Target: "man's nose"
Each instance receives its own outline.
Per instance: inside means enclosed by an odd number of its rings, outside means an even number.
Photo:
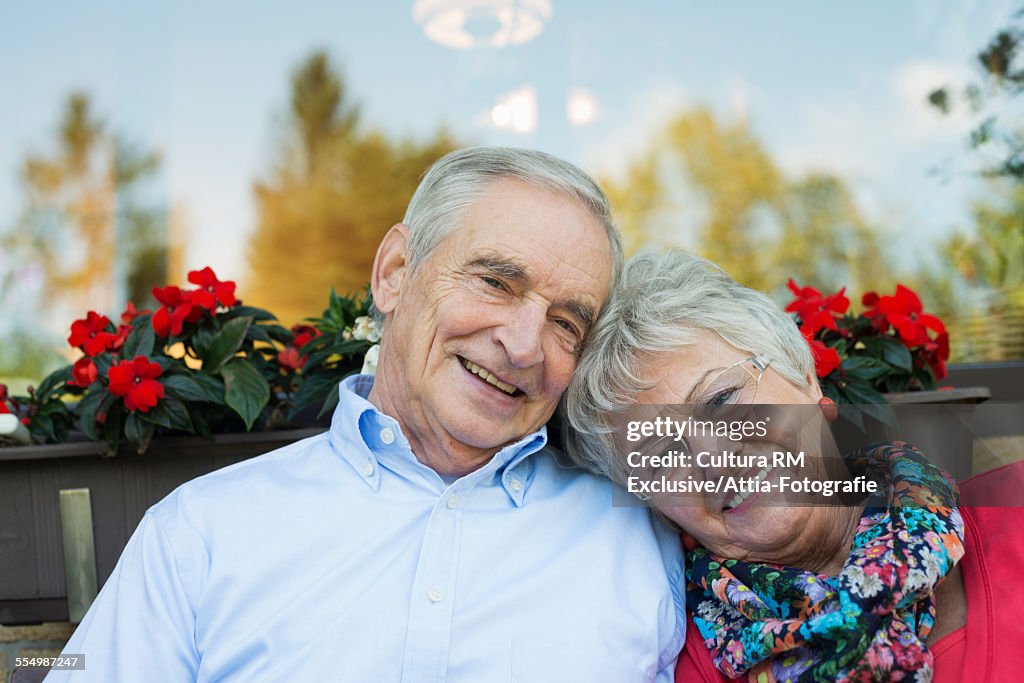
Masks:
[[[497,340],[503,347],[511,365],[518,368],[529,367],[543,362],[544,358],[542,337],[547,319],[547,312],[543,307],[524,301],[515,311],[506,323],[498,327],[496,333]]]

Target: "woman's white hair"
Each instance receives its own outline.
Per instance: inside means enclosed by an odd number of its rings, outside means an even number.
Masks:
[[[808,386],[814,367],[810,349],[793,320],[766,295],[737,283],[714,263],[680,250],[661,251],[645,250],[631,258],[585,346],[583,354],[561,404],[564,443],[567,454],[578,465],[618,481],[622,478],[611,433],[613,415],[627,410],[637,393],[653,386],[642,379],[646,364],[658,355],[695,344],[699,332],[712,332],[741,352],[766,356],[772,361],[771,369],[798,386]]]
[[[472,147],[451,152],[434,163],[424,176],[409,203],[403,222],[409,229],[409,266],[414,269],[453,231],[458,229],[464,211],[483,196],[492,182],[502,179],[514,179],[565,195],[576,201],[599,221],[604,229],[610,245],[612,282],[613,287],[619,276],[623,261],[621,239],[613,220],[610,205],[603,191],[587,173],[570,163],[540,151],[501,147]],[[383,316],[373,310],[378,323],[383,323]]]

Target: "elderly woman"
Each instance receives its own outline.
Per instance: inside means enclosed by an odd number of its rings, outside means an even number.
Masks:
[[[921,680],[1008,680],[1015,678],[1024,644],[1024,591],[1018,575],[1024,561],[1021,509],[958,508],[957,486],[915,450],[898,442],[865,448],[852,459],[882,486],[867,505],[787,505],[760,489],[738,493],[704,492],[689,497],[655,496],[650,502],[668,522],[683,530],[687,548],[687,604],[691,617],[676,681],[713,681],[744,677],[752,681]],[[563,405],[566,450],[578,464],[625,484],[638,465],[622,437],[621,424],[647,407],[655,412],[682,409],[701,416],[754,416],[752,405],[803,406],[834,420],[836,406],[821,396],[809,348],[794,323],[767,296],[739,285],[709,261],[677,252],[639,254],[627,265],[619,291],[593,331]],[[794,409],[776,409],[774,426],[744,433],[732,451],[749,454],[792,450]],[[1024,463],[1016,463],[976,483],[995,496],[997,487],[1024,490]],[[736,463],[711,463],[717,470],[777,483],[780,473],[748,457]],[[803,445],[816,428],[802,417]]]

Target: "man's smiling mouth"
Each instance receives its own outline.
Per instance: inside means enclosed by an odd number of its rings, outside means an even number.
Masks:
[[[507,395],[514,396],[521,393],[518,388],[514,386],[501,381],[485,369],[466,359],[460,357],[460,361],[466,369],[484,381],[498,389]]]

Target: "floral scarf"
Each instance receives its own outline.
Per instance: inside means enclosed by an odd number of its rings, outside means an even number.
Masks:
[[[869,447],[852,455],[853,465],[866,466],[868,474],[883,478],[888,488],[888,508],[866,510],[858,525],[849,557],[837,578],[795,568],[718,558],[699,546],[687,554],[687,604],[718,669],[732,678],[746,673],[751,681],[814,681],[931,680],[933,657],[924,643],[935,621],[934,588],[964,554],[963,522],[957,507],[959,492],[952,479],[909,445],[897,442]]]

